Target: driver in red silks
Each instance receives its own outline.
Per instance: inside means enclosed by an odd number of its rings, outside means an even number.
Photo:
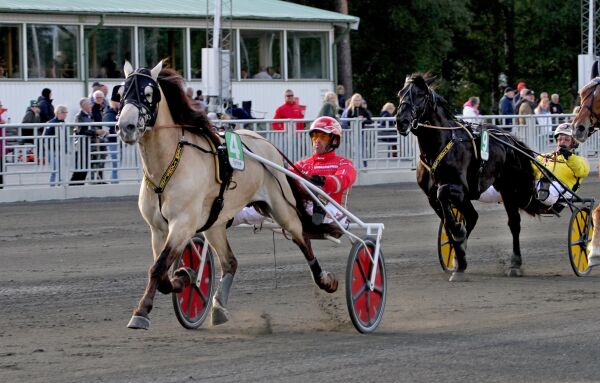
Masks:
[[[338,121],[332,117],[323,116],[315,120],[308,131],[313,145],[314,151],[313,156],[297,162],[294,166],[314,184],[319,187],[341,205],[344,192],[352,186],[356,179],[356,170],[351,160],[336,154],[334,150],[339,147],[342,135],[342,130]],[[313,223],[317,225],[323,223],[327,224],[333,222],[331,216],[335,216],[341,223],[345,223],[345,216],[331,204],[326,204],[326,213],[318,206],[314,208],[313,200],[307,200],[304,205],[308,213],[313,216]],[[246,207],[236,214],[233,220],[232,226],[241,224],[260,225],[266,218],[260,214],[252,207]],[[298,173],[293,167],[289,170]]]

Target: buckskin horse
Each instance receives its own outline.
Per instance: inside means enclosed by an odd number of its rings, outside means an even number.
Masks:
[[[535,181],[530,159],[520,152],[531,153],[530,149],[511,135],[500,131],[491,126],[485,126],[494,136],[489,139],[489,157],[487,161],[480,160],[480,140],[469,124],[460,121],[451,113],[448,103],[430,87],[434,79],[422,74],[414,74],[406,77],[404,86],[399,93],[399,105],[395,118],[396,128],[401,135],[405,136],[412,132],[417,138],[421,154],[417,167],[417,182],[426,195],[431,206],[443,221],[450,240],[456,251],[457,270],[452,273],[450,281],[465,280],[464,272],[467,267],[466,254],[466,242],[478,219],[478,215],[471,201],[479,198],[480,194],[492,185],[500,192],[508,218],[508,223],[513,239],[513,250],[507,276],[521,276],[522,260],[519,241],[520,227],[520,208],[535,216],[540,209],[540,203],[534,198]],[[465,224],[458,221],[452,213],[452,207],[456,208],[465,219]],[[482,126],[475,125],[479,130]]]
[[[598,86],[600,85],[599,68],[599,62],[595,61],[592,66],[591,75],[591,81],[587,84],[579,91],[580,97],[580,107],[573,120],[572,127],[574,137],[578,142],[583,143],[594,133],[600,128],[600,94],[598,94]],[[591,243],[591,248],[588,257],[588,266],[593,267],[600,265],[600,205],[593,210],[592,217],[594,228]]]
[[[213,299],[212,322],[215,326],[230,319],[226,305],[237,267],[237,262],[227,240],[226,225],[237,212],[249,203],[254,203],[261,211],[270,216],[289,234],[305,256],[317,285],[326,292],[334,293],[339,285],[334,274],[322,270],[314,255],[307,235],[303,230],[304,210],[300,208],[297,186],[282,173],[270,170],[254,159],[246,159],[245,171],[233,171],[228,179],[220,179],[215,165],[218,160],[217,148],[224,142],[213,130],[205,114],[194,106],[185,95],[183,78],[172,69],[163,69],[162,61],[152,69],[140,68],[134,71],[130,63],[126,62],[124,68],[126,78],[122,92],[120,112],[117,123],[119,137],[127,144],[138,144],[143,165],[145,182],[141,185],[138,204],[142,215],[150,228],[154,262],[149,269],[147,285],[127,327],[138,329],[148,329],[150,325],[149,317],[156,291],[163,293],[179,292],[196,278],[192,269],[177,269],[171,278],[167,272],[188,241],[197,231],[201,231],[218,256],[222,272],[221,279]],[[253,131],[237,130],[244,146],[258,155],[283,166],[283,156],[272,144]]]

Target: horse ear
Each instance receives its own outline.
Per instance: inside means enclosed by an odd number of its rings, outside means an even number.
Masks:
[[[591,79],[593,79],[599,76],[599,71],[598,66],[599,64],[597,59],[592,65],[591,75]]]
[[[156,81],[160,72],[162,69],[163,64],[163,60],[161,60],[151,71],[152,78]]]
[[[126,60],[124,66],[124,73],[126,78],[133,72],[133,68],[130,62]]]
[[[437,78],[437,76],[432,76],[434,77],[431,77],[425,80],[427,85],[430,86]]]

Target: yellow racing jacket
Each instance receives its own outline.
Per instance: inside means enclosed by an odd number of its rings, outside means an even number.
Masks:
[[[573,154],[566,161],[562,154],[554,152],[537,155],[536,160],[541,163],[557,177],[559,181],[569,188],[572,189],[579,182],[580,184],[589,173],[589,165],[583,157]],[[535,164],[532,165],[536,181],[542,177],[542,173]]]

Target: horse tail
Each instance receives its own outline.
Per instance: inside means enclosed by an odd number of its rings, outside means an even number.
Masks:
[[[535,185],[536,181],[532,166],[530,155],[531,149],[523,142],[513,137],[514,141],[514,146],[524,151],[524,153],[512,148],[508,148],[513,158],[512,165],[509,170],[510,172],[509,177],[513,180],[512,185],[517,199],[517,203],[519,207],[531,216],[538,216],[544,205],[535,197],[536,192]]]

